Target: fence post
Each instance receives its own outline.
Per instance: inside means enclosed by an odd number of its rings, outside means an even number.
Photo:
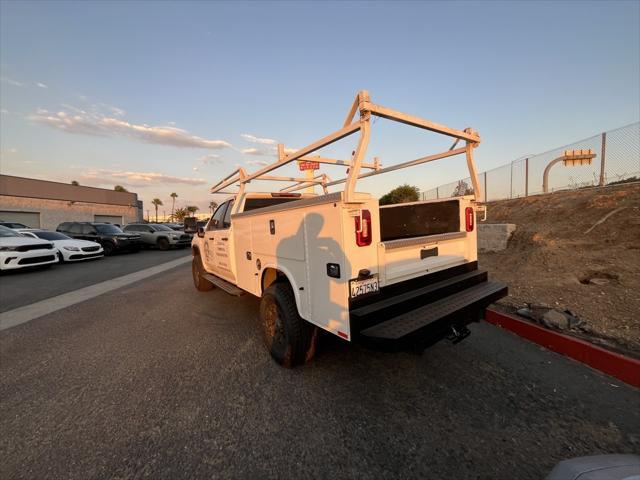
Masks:
[[[529,167],[529,158],[526,158],[525,161],[525,197],[529,196],[528,195],[528,187]]]
[[[513,197],[513,160],[510,164],[510,193],[509,198],[512,199]]]
[[[606,146],[606,132],[602,132],[601,149],[601,164],[600,171],[599,186],[604,186],[605,182],[605,168]]]
[[[484,189],[485,203],[486,203],[488,198],[487,183],[487,173],[485,170],[484,175]]]
[[[436,198],[439,199],[439,187],[436,187]]]

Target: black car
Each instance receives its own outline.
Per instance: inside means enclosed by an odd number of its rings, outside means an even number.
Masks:
[[[83,222],[63,222],[55,230],[73,238],[87,240],[97,242],[101,244],[105,255],[110,255],[116,252],[123,251],[138,252],[143,245],[141,236],[137,234],[127,233],[117,226],[109,223]]]

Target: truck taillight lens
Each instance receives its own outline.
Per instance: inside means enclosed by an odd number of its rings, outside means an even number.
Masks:
[[[358,246],[367,246],[371,244],[372,240],[371,215],[369,210],[362,210],[360,215],[355,217],[355,222],[356,242]]]
[[[472,232],[474,228],[474,211],[472,207],[466,207],[465,212],[465,222],[466,232]]]

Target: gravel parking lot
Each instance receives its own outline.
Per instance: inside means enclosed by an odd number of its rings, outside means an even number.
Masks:
[[[440,343],[423,354],[385,354],[324,337],[316,360],[305,367],[287,371],[275,365],[263,348],[256,323],[258,300],[249,296],[235,298],[218,291],[199,293],[193,289],[187,264],[160,275],[0,332],[0,477],[5,478],[267,478],[375,478],[540,479],[561,459],[590,454],[639,451],[640,447],[640,398],[639,391],[484,323],[473,326],[473,334],[461,344]],[[123,260],[145,257],[128,254]],[[3,286],[15,280],[5,276]]]

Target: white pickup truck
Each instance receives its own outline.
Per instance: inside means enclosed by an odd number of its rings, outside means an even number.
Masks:
[[[371,103],[366,91],[357,94],[342,129],[286,156],[283,144],[278,146],[279,159],[251,175],[239,168],[212,188],[211,193],[231,193],[230,197],[219,206],[206,226],[197,230],[192,243],[194,284],[201,292],[218,287],[233,295],[249,293],[261,298],[259,319],[266,345],[275,361],[284,366],[300,365],[313,357],[319,327],[347,341],[357,341],[383,348],[425,347],[444,338],[457,342],[468,335],[467,323],[481,318],[487,305],[508,294],[506,285],[488,280],[486,271],[478,270],[475,221],[480,188],[473,158],[473,150],[481,140],[472,129],[457,130]],[[380,206],[376,197],[355,191],[357,179],[460,154],[465,154],[474,189],[472,194],[455,198]],[[377,160],[369,163],[363,162],[369,139],[371,114],[453,137],[456,141],[448,151],[383,168]],[[331,182],[326,174],[297,177],[269,176],[269,172],[294,161],[348,167],[347,178]],[[308,155],[357,131],[361,138],[350,160],[343,160]],[[246,187],[253,179],[294,183],[274,193],[247,192]],[[343,183],[344,189],[330,193],[329,188]],[[310,189],[320,186],[324,194],[309,193]],[[235,193],[227,190],[235,186],[239,189]]]

